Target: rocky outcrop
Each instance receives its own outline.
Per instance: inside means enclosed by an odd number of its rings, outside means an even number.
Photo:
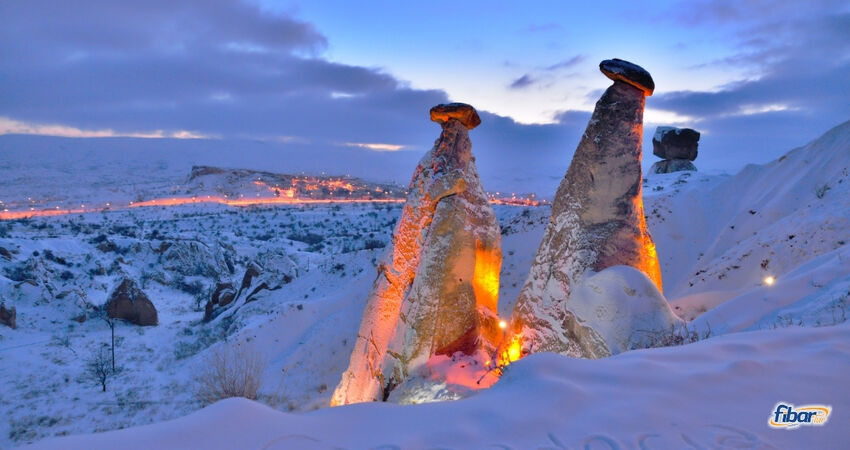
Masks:
[[[424,156],[416,168],[410,184],[410,192],[389,246],[379,264],[378,275],[368,299],[350,363],[333,395],[332,404],[337,405],[386,399],[391,391],[434,355],[472,354],[492,351],[500,334],[496,314],[501,257],[499,228],[494,213],[480,184],[467,131],[481,122],[472,106],[461,104],[438,105],[430,111],[432,119],[442,125],[442,132],[431,151]]]
[[[650,169],[650,173],[668,173],[680,171],[693,171],[697,170],[692,162],[697,158],[700,135],[698,131],[688,128],[678,128],[662,126],[657,128],[652,140],[653,146],[653,154],[663,159],[654,163]]]
[[[660,174],[663,173],[670,173],[682,171],[696,171],[697,169],[695,165],[691,161],[682,159],[677,159],[673,160],[664,160],[655,162],[650,168],[650,173]]]
[[[225,306],[235,299],[236,295],[236,291],[232,283],[226,282],[220,282],[216,284],[210,300],[213,305]]]
[[[0,304],[0,324],[7,326],[13,329],[17,329],[16,320],[16,308],[12,307],[9,309],[6,308],[5,304]]]
[[[163,241],[159,248],[162,252],[161,261],[164,269],[184,276],[201,276],[215,278],[234,273],[234,267],[233,260],[235,256],[235,249],[219,242],[211,244],[194,240]]]
[[[512,315],[511,335],[502,358],[511,360],[530,352],[552,351],[579,357],[601,357],[611,354],[612,347],[590,327],[585,312],[574,309],[570,298],[572,287],[583,282],[584,278],[612,266],[625,265],[633,267],[646,274],[659,291],[662,287],[660,270],[654,244],[646,227],[641,191],[642,124],[646,93],[652,91],[654,84],[649,73],[638,66],[621,60],[611,60],[600,63],[600,70],[615,81],[600,98],[567,172],[558,189],[553,203],[550,221]]]
[[[299,275],[295,262],[285,253],[281,251],[266,251],[261,253],[248,263],[237,289],[235,284],[230,282],[218,282],[205,306],[204,322],[209,322],[227,310],[232,314],[245,304],[259,299],[259,294],[265,291],[272,291],[280,289]]]
[[[118,286],[113,291],[110,295],[106,303],[105,307],[108,317],[113,318],[122,319],[134,324],[142,326],[152,326],[158,324],[158,315],[155,307],[149,298],[138,286],[131,278],[124,278]]]

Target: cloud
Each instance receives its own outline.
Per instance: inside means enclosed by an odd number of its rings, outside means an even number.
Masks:
[[[818,136],[832,127],[850,118],[850,90],[850,15],[835,2],[825,1],[812,5],[793,2],[735,2],[716,0],[685,8],[678,8],[678,18],[693,26],[701,26],[723,30],[717,38],[727,40],[739,49],[737,53],[691,68],[697,70],[712,66],[724,68],[744,68],[750,73],[748,77],[707,92],[683,91],[660,93],[647,99],[647,107],[690,118],[692,126],[705,132],[700,144],[700,163],[717,168],[737,168],[748,162],[765,162]]]
[[[181,0],[134,2],[79,1],[72,4],[36,1],[3,4],[4,27],[0,28],[0,99],[0,114],[22,123],[57,124],[82,130],[111,130],[116,135],[131,135],[159,129],[164,136],[191,130],[196,134],[226,137],[293,136],[326,142],[409,142],[426,135],[427,124],[411,118],[427,116],[427,109],[448,99],[443,91],[412,89],[378,69],[330,62],[320,56],[328,41],[311,25],[286,15],[271,13],[247,2],[218,0],[200,2]]]
[[[41,124],[27,123],[0,116],[0,135],[8,134],[39,135],[60,137],[81,138],[126,137],[149,139],[161,139],[165,138],[182,139],[209,139],[215,136],[205,135],[186,130],[181,130],[166,132],[162,130],[123,133],[108,129],[83,129],[55,124]]]
[[[346,146],[364,148],[377,151],[398,151],[403,149],[406,147],[403,145],[390,144],[382,143],[349,143],[351,142],[343,144]]]
[[[515,90],[518,89],[523,89],[528,87],[535,83],[535,81],[529,74],[525,74],[511,82],[508,87]]]
[[[0,128],[6,132],[86,137],[213,137],[217,139],[160,139],[132,145],[169,145],[169,149],[201,148],[192,158],[226,163],[266,165],[279,157],[278,170],[286,170],[291,161],[303,170],[327,166],[368,176],[380,171],[405,182],[418,155],[429,149],[440,128],[428,120],[429,108],[451,100],[443,90],[415,89],[381,69],[329,61],[324,54],[329,40],[310,23],[238,0],[117,2],[32,0],[0,3],[0,100]],[[812,138],[850,117],[850,45],[850,13],[839,3],[762,2],[756,3],[719,0],[677,6],[655,18],[666,26],[692,29],[735,51],[683,71],[719,67],[746,68],[747,77],[709,91],[659,92],[647,99],[647,120],[671,122],[704,130],[698,166],[735,169],[750,161],[764,161]],[[574,110],[559,114],[552,125],[526,125],[481,110],[483,123],[471,133],[485,189],[553,194],[591,114]],[[526,73],[508,84],[509,89],[546,92],[552,80],[567,78],[590,58],[573,50],[568,58],[546,66],[547,61],[523,62]],[[246,142],[256,143],[257,162],[231,153]],[[528,26],[524,33],[558,31],[562,25],[554,23]],[[594,103],[602,93],[594,89],[587,98]]]
[[[586,55],[579,54],[570,58],[546,67],[545,70],[550,71],[558,70],[562,69],[573,68],[587,59]]]
[[[22,139],[50,148],[134,148],[143,156],[162,148],[196,164],[220,164],[282,171],[325,170],[407,183],[419,156],[432,145],[441,128],[429,120],[430,107],[450,100],[444,91],[415,89],[379,69],[331,62],[321,56],[328,40],[310,24],[289,16],[272,13],[239,1],[214,0],[206,2],[152,0],[147,2],[112,2],[80,1],[70,5],[37,1],[3,4],[4,27],[0,28],[0,118],[0,132],[100,139],[105,143],[94,145],[93,139],[49,140],[35,136],[2,136],[7,149],[21,145]],[[585,122],[526,126],[508,118],[480,111],[484,123],[471,132],[481,174],[487,189],[551,195],[564,172],[586,121],[587,113],[577,113]],[[142,137],[180,138],[213,137],[217,139],[136,139]],[[515,85],[533,84],[530,75]]]

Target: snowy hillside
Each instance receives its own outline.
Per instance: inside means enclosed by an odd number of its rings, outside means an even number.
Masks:
[[[378,404],[325,408],[349,358],[378,259],[400,213],[401,204],[280,205],[244,208],[192,204],[0,221],[0,301],[16,310],[16,330],[0,325],[0,448],[34,442],[41,448],[88,448],[107,447],[184,448],[190,444],[212,448],[369,448],[377,446],[483,448],[681,448],[834,448],[844,445],[850,394],[842,377],[850,368],[850,328],[846,323],[850,281],[850,122],[764,166],[749,166],[735,176],[684,172],[648,176],[644,183],[645,212],[661,263],[665,298],[703,341],[679,347],[631,351],[599,361],[577,360],[549,354],[534,355],[511,365],[496,386],[457,402],[406,407]],[[550,208],[495,205],[504,253],[499,294],[499,316],[509,316],[548,222]],[[195,395],[196,378],[212,351],[226,345],[248,345],[267,359],[258,402],[229,399],[205,408]],[[124,276],[136,280],[159,311],[159,326],[145,327],[119,322],[115,328],[118,371],[104,393],[87,372],[87,359],[110,339],[110,330],[96,311]],[[789,431],[769,429],[766,424],[773,407],[779,402],[831,404],[834,412],[826,426]],[[155,168],[139,166],[132,181],[168,190],[179,173],[160,174]],[[100,199],[132,190],[131,184],[87,186],[78,181],[68,192]],[[209,316],[204,306],[221,283],[237,292],[229,303],[212,305]],[[3,180],[3,190],[20,198],[35,179],[22,177]],[[217,177],[215,192],[227,192],[227,177]],[[62,194],[55,179],[44,193]],[[41,439],[71,434],[82,435],[58,440]],[[86,433],[137,427],[105,434]],[[269,189],[252,183],[246,189]]]
[[[830,131],[815,141],[763,166],[750,165],[733,177],[709,177],[691,172],[649,176],[645,184],[647,214],[662,266],[666,296],[683,317],[690,320],[703,313],[697,323],[720,333],[793,324],[829,325],[846,320],[848,289],[850,285],[850,189],[850,121]]]
[[[844,324],[836,327],[787,329],[736,334],[686,346],[630,352],[599,361],[566,358],[550,353],[533,355],[512,365],[496,385],[472,398],[454,402],[402,406],[370,403],[325,409],[307,414],[286,414],[243,399],[229,399],[188,416],[173,421],[107,433],[43,441],[32,448],[92,449],[97,448],[208,448],[320,449],[339,448],[589,448],[594,449],[655,448],[842,448],[846,443],[847,412],[850,408],[850,392],[839,375],[850,370],[850,326]],[[835,411],[825,427],[773,431],[766,426],[777,401],[798,404],[817,402],[829,403]]]

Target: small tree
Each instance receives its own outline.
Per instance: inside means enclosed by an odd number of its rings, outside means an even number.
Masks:
[[[101,317],[107,324],[110,328],[111,332],[111,369],[113,373],[116,369],[115,364],[115,320],[109,317],[107,313],[104,311]]]
[[[234,345],[224,344],[213,349],[196,379],[197,386],[196,393],[196,398],[204,404],[210,404],[223,399],[233,397],[242,397],[255,400],[259,389],[262,383],[262,376],[267,363],[265,357],[248,344]]]
[[[102,345],[91,357],[87,363],[88,375],[102,386],[102,392],[106,392],[107,382],[108,378],[114,374],[114,370],[111,370],[110,358],[107,349]]]

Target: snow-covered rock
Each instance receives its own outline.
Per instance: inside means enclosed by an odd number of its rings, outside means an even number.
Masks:
[[[587,328],[577,322],[568,302],[572,285],[581,280],[588,271],[599,272],[608,267],[619,265],[629,265],[643,272],[661,289],[661,275],[654,244],[646,226],[641,190],[642,180],[641,170],[643,113],[645,102],[644,91],[619,79],[637,70],[634,64],[612,66],[629,68],[618,75],[599,100],[565,177],[558,189],[552,207],[552,216],[512,315],[511,329],[513,336],[505,345],[516,346],[521,339],[522,353],[553,351],[575,356],[598,357],[610,355],[612,351],[603,340],[593,338],[591,334],[575,331]],[[649,85],[642,75],[635,83]],[[509,359],[515,359],[517,351],[513,350]]]
[[[160,248],[164,249],[161,259],[163,268],[170,271],[186,276],[201,276],[219,278],[233,273],[234,265],[233,260],[235,253],[233,249],[219,242],[208,243],[197,240],[176,240],[172,241],[165,241]]]
[[[333,396],[332,404],[343,404],[386,399],[394,388],[402,383],[433,355],[472,354],[479,349],[492,349],[498,334],[497,302],[501,261],[500,232],[494,213],[481,186],[472,155],[468,129],[480,123],[473,107],[462,104],[438,105],[432,111],[432,119],[442,124],[442,132],[433,149],[422,158],[412,178],[409,195],[389,246],[378,267],[378,276],[368,300],[350,362]]]
[[[664,340],[664,335],[681,333],[679,329],[684,323],[671,309],[667,301],[652,281],[643,273],[629,266],[614,266],[597,273],[587,276],[571,287],[566,314],[575,316],[569,320],[571,327],[564,331],[570,334],[569,343],[577,347],[570,350],[571,354],[592,354],[601,348],[607,349],[608,353],[615,354],[632,349],[647,347]]]

